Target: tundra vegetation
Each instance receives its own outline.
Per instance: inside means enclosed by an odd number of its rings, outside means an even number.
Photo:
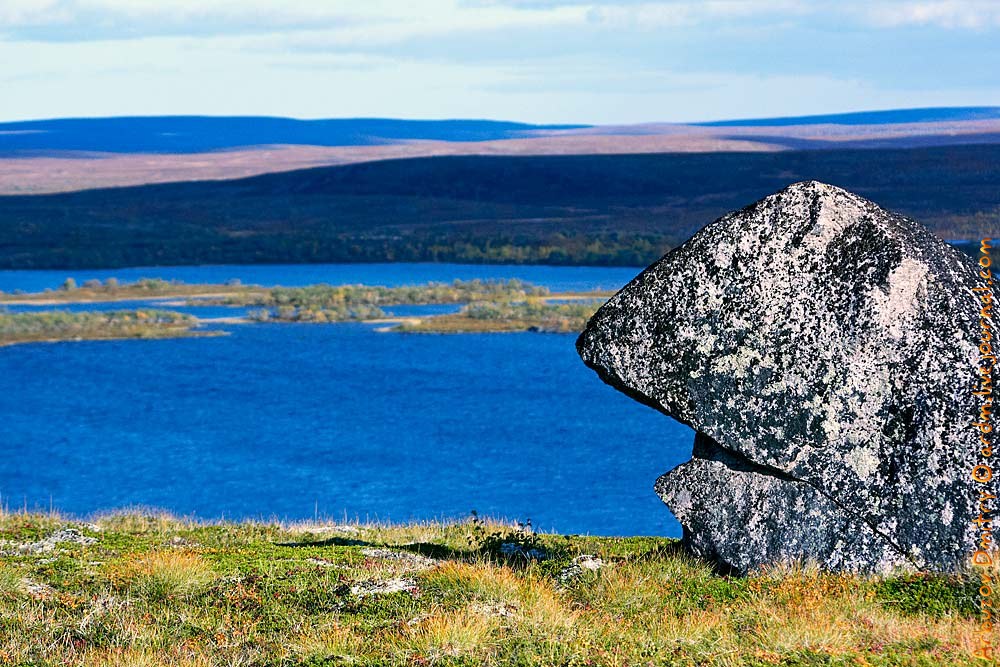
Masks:
[[[148,278],[125,284],[113,278],[104,281],[90,280],[80,284],[69,277],[59,289],[39,293],[3,295],[0,302],[14,305],[28,303],[77,303],[136,300],[154,302],[180,298],[187,307],[219,305],[249,307],[246,319],[253,322],[284,322],[323,323],[393,319],[382,309],[386,306],[448,304],[462,305],[459,312],[445,315],[405,317],[394,331],[427,333],[529,331],[577,333],[609,293],[552,293],[546,288],[518,280],[474,280],[392,287],[360,285],[316,285],[301,287],[263,287],[243,284],[234,279],[224,284],[192,284]],[[140,311],[121,311],[109,318],[108,314],[55,312],[13,315],[0,313],[0,330],[34,321],[37,327],[48,321],[45,339],[140,337],[136,327],[132,334],[124,335],[121,323],[137,319],[156,326],[159,334],[189,335],[198,318],[158,310],[155,319]],[[7,342],[29,342],[32,338],[17,338]]]
[[[155,338],[212,335],[212,332],[195,331],[198,320],[192,316],[170,311],[139,309],[105,312],[72,312],[60,310],[40,312],[8,313],[0,312],[0,346],[19,343],[62,340],[103,339]]]
[[[383,306],[406,305],[459,304],[474,301],[505,302],[549,295],[548,289],[514,279],[505,281],[457,280],[451,283],[429,283],[421,285],[393,287],[357,285],[320,285],[292,288],[279,287],[255,291],[244,291],[213,299],[190,301],[193,306],[196,302],[259,307],[250,312],[251,319],[258,320],[330,322],[384,318]]]
[[[588,320],[602,303],[604,299],[584,300],[567,303],[554,303],[536,298],[529,298],[523,301],[493,302],[475,302],[465,305],[458,313],[433,316],[408,320],[395,327],[398,331],[424,333],[495,332],[512,331],[533,331],[551,333],[577,333],[583,330]]]
[[[975,583],[958,576],[904,574],[878,577],[831,574],[800,566],[781,567],[743,577],[724,576],[681,552],[676,540],[646,537],[622,538],[537,534],[519,525],[489,520],[385,525],[315,521],[307,523],[207,523],[148,513],[109,514],[84,524],[55,514],[0,513],[0,665],[167,666],[470,665],[709,665],[713,666],[820,665],[983,665],[972,654],[978,627]]]
[[[50,289],[39,293],[0,293],[0,300],[11,303],[34,302],[45,300],[67,303],[98,301],[186,298],[190,297],[189,305],[214,305],[257,306],[269,308],[288,307],[316,310],[331,309],[343,306],[369,306],[443,304],[519,299],[550,296],[549,290],[518,279],[502,280],[456,280],[449,283],[430,282],[425,284],[392,287],[360,285],[334,285],[322,284],[300,287],[264,287],[244,284],[236,278],[223,284],[193,284],[156,278],[146,278],[124,283],[114,278],[104,280],[88,280],[81,284],[69,276],[57,290]]]
[[[234,292],[245,289],[238,280],[231,280],[224,284],[192,284],[155,278],[142,278],[133,282],[121,282],[114,277],[104,280],[92,279],[79,283],[69,276],[58,289],[48,289],[39,293],[14,292],[9,294],[0,292],[0,297],[3,301],[13,303],[46,300],[65,302],[76,302],[126,300],[138,300],[154,298],[181,297]]]
[[[263,175],[248,179],[163,184],[48,195],[0,197],[0,268],[85,268],[187,264],[363,262],[439,262],[646,266],[684,241],[703,225],[797,180],[816,179],[861,192],[874,201],[919,220],[943,239],[972,240],[997,227],[996,175],[1000,172],[1000,145],[743,152],[536,156],[452,156],[388,160]]]

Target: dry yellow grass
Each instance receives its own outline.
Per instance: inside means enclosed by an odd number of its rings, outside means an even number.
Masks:
[[[0,664],[30,666],[318,667],[322,665],[690,665],[719,666],[914,665],[983,665],[973,655],[978,620],[968,581],[936,577],[871,578],[826,574],[809,567],[789,567],[746,578],[719,577],[705,564],[681,554],[669,539],[528,536],[505,524],[482,522],[407,525],[267,524],[201,524],[164,515],[117,514],[76,526],[83,539],[40,553],[17,550],[71,523],[65,517],[16,514],[0,514],[0,643]],[[604,567],[565,575],[571,559],[583,551],[598,555]],[[503,542],[543,550],[549,558],[539,561],[503,553]],[[381,593],[377,583],[399,579],[413,583]]]

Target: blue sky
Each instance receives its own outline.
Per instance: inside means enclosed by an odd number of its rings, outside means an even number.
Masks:
[[[78,116],[175,114],[264,114],[305,118],[367,116],[419,118],[490,118],[536,122],[618,123],[703,120],[929,106],[1000,105],[1000,2],[967,0],[801,2],[793,0],[753,0],[577,2],[573,0],[324,0],[0,0],[0,120]]]

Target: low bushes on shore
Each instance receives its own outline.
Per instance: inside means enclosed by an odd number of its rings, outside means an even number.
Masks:
[[[88,339],[155,338],[197,335],[191,330],[197,325],[197,319],[188,315],[170,311],[141,309],[103,312],[73,312],[61,310],[38,312],[6,313],[0,311],[0,345],[40,341]]]

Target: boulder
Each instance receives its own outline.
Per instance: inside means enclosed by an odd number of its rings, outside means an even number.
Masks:
[[[807,561],[837,571],[954,570],[967,563],[974,545],[979,490],[969,474],[978,457],[974,387],[978,365],[979,301],[970,288],[981,286],[976,263],[914,222],[842,189],[816,182],[801,182],[719,219],[641,273],[595,314],[576,344],[582,359],[606,382],[630,396],[692,427],[696,433],[692,459],[660,477],[654,489],[682,523],[686,547],[727,571],[745,573],[780,562]]]

